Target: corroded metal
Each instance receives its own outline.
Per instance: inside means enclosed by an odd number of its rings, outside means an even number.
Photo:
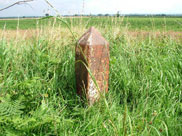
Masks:
[[[109,44],[99,32],[93,27],[91,27],[80,39],[76,47],[76,62],[75,66],[76,78],[77,93],[81,96],[86,96],[87,99],[90,105],[91,105],[96,101],[106,92],[108,92],[108,88],[109,70]]]

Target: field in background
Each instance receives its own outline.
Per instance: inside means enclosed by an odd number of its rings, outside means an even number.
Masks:
[[[182,18],[130,18],[69,18],[65,19],[68,23],[76,39],[75,40],[66,25],[57,20],[20,20],[18,24],[16,20],[0,20],[0,118],[0,135],[15,136],[39,135],[41,136],[56,135],[80,136],[93,135],[100,136],[105,135],[122,136],[154,135],[169,136],[182,136],[182,130],[182,33]],[[98,103],[91,107],[81,101],[76,94],[74,66],[75,64],[75,45],[78,38],[92,25],[96,27],[110,43],[110,68],[109,91],[105,99],[101,99]]]
[[[69,25],[73,26],[88,27],[95,25],[93,26],[103,27],[101,28],[110,27],[116,26],[120,28],[127,27],[127,29],[132,30],[143,30],[152,31],[156,30],[169,31],[167,30],[176,31],[182,31],[182,18],[168,17],[170,18],[162,17],[155,17],[151,18],[147,17],[118,17],[120,18],[114,17],[90,17],[92,18],[86,17],[82,17],[84,18],[63,18],[63,20],[67,21]],[[20,19],[18,20],[0,20],[0,29],[9,29],[13,30],[17,29],[17,26],[20,29],[36,29],[34,28],[50,25],[50,21],[39,19]],[[65,24],[61,23],[62,22],[57,21],[56,26],[60,26],[65,27]],[[52,18],[52,22],[54,22],[53,20]]]

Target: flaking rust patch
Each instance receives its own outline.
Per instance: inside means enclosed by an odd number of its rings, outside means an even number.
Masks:
[[[98,91],[96,86],[93,80],[91,79],[90,79],[89,83],[88,94],[87,92],[88,96],[87,97],[89,105],[93,105],[95,101],[99,98],[99,91]]]
[[[88,86],[87,97],[89,105],[93,105],[96,100],[98,99],[98,94],[99,96],[98,91],[94,82],[91,76],[89,74],[88,81],[89,79]],[[87,45],[92,46],[92,39],[93,41],[92,37],[93,39],[92,34],[91,32],[90,34],[87,41]],[[94,55],[93,51],[94,51],[92,47],[90,47],[90,49],[89,56],[87,57],[92,58],[90,57]],[[91,62],[90,58],[89,60],[88,58],[89,61],[89,65],[92,65]]]
[[[90,33],[90,34],[87,41],[89,43],[87,43],[90,47],[92,44],[92,33]]]

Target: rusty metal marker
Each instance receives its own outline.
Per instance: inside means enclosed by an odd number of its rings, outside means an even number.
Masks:
[[[80,39],[76,47],[76,62],[75,66],[76,78],[77,93],[81,96],[86,96],[86,97],[88,101],[89,105],[91,105],[96,101],[106,92],[108,92],[108,88],[109,70],[109,44],[99,32],[93,27],[91,27]]]

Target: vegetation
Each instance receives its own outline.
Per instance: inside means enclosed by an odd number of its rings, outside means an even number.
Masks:
[[[97,103],[90,107],[85,103],[80,100],[76,93],[74,68],[75,62],[75,46],[76,42],[67,28],[62,24],[47,21],[46,25],[40,24],[36,26],[36,20],[21,20],[18,27],[16,37],[7,37],[6,33],[15,31],[13,30],[2,30],[0,40],[0,135],[15,136],[53,136],[62,135],[85,136],[89,135],[104,136],[112,135],[115,136],[144,135],[178,136],[182,136],[182,42],[181,37],[175,37],[170,31],[181,31],[180,19],[176,22],[176,18],[166,18],[166,23],[163,27],[164,20],[160,18],[155,18],[153,24],[149,23],[152,18],[125,18],[123,22],[130,22],[130,26],[122,22],[122,18],[87,18],[80,19],[66,19],[70,22],[72,31],[77,39],[84,33],[89,26],[94,25],[110,43],[110,68],[109,93]],[[36,33],[27,39],[26,36],[19,34],[20,29],[32,29],[36,27]],[[6,21],[6,29],[15,29],[17,26],[15,20],[2,20],[1,29]],[[142,32],[149,30],[147,34]]]
[[[62,18],[69,23],[69,25],[77,27],[81,27],[87,28],[94,25],[95,26],[104,28],[113,26],[121,28],[122,27],[127,27],[127,29],[132,30],[145,30],[150,31],[155,30],[166,31],[170,30],[177,31],[182,31],[182,18],[174,17],[155,17],[151,18],[147,17],[102,17],[94,17],[88,18],[90,17],[84,17],[80,20],[81,19],[77,17],[73,18],[69,17],[71,18]],[[16,30],[18,25],[19,30],[20,29],[34,29],[38,27],[47,26],[51,25],[49,24],[47,20],[37,19],[18,19],[20,20],[14,19],[16,20],[0,20],[0,29],[5,29],[3,28],[14,30]],[[61,25],[62,27],[66,27],[66,25],[62,23],[58,22],[56,24],[57,26]],[[52,21],[53,22],[54,22],[53,18]]]

